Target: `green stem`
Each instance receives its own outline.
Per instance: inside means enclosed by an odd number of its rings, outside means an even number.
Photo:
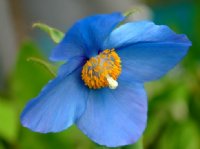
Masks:
[[[47,62],[41,59],[34,57],[30,57],[26,60],[29,61],[35,62],[41,65],[49,72],[50,72],[50,74],[54,77],[56,77],[56,73],[52,70],[51,65]]]

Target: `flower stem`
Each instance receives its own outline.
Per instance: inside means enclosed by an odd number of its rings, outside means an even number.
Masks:
[[[35,62],[41,65],[49,72],[50,72],[50,73],[54,78],[56,75],[56,74],[53,70],[51,64],[50,64],[47,62],[41,59],[34,57],[30,57],[26,60],[29,61]]]

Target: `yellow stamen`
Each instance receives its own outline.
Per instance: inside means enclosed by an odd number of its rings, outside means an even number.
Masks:
[[[98,89],[104,87],[108,87],[112,89],[115,89],[118,85],[117,81],[116,81],[121,72],[121,62],[120,58],[114,49],[108,50],[110,49],[107,49],[105,50],[95,57],[90,58],[85,64],[83,67],[82,72],[82,79],[87,86],[92,89]]]

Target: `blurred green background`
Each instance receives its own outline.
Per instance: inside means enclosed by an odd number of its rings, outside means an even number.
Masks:
[[[52,134],[39,134],[22,127],[19,120],[20,113],[28,100],[36,96],[40,90],[52,77],[46,69],[36,63],[31,62],[27,62],[27,58],[32,57],[47,59],[51,49],[55,46],[48,36],[41,31],[31,29],[31,23],[40,21],[65,31],[72,25],[74,21],[82,17],[95,13],[106,13],[118,10],[123,11],[133,8],[138,8],[141,10],[132,16],[131,20],[138,20],[147,19],[155,21],[158,24],[165,24],[169,26],[178,33],[183,33],[187,35],[193,44],[184,60],[173,70],[160,80],[145,84],[149,99],[148,124],[142,140],[145,149],[200,149],[200,41],[200,2],[187,0],[171,0],[167,1],[159,0],[104,0],[79,0],[75,1],[71,0],[60,0],[56,1],[50,0],[43,1],[37,0],[0,0],[0,29],[1,33],[0,38],[0,149],[42,149],[46,148],[51,149],[59,148],[74,149],[101,149],[105,148],[95,144],[74,126],[67,130],[60,133]],[[134,149],[136,146],[127,146],[122,149]]]

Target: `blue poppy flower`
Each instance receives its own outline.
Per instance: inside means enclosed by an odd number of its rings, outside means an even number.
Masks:
[[[50,59],[56,61],[67,61],[60,68],[57,77],[49,82],[42,90],[40,94],[28,103],[21,115],[21,121],[22,125],[34,131],[44,133],[61,131],[75,124],[91,139],[98,144],[113,147],[131,144],[136,142],[141,136],[146,127],[147,119],[147,98],[143,84],[146,82],[158,79],[175,66],[186,54],[191,43],[185,35],[179,35],[173,32],[169,27],[161,25],[156,25],[152,22],[146,21],[131,22],[118,26],[125,18],[122,14],[118,13],[94,15],[80,20],[73,25],[66,34],[64,38],[52,52]]]

